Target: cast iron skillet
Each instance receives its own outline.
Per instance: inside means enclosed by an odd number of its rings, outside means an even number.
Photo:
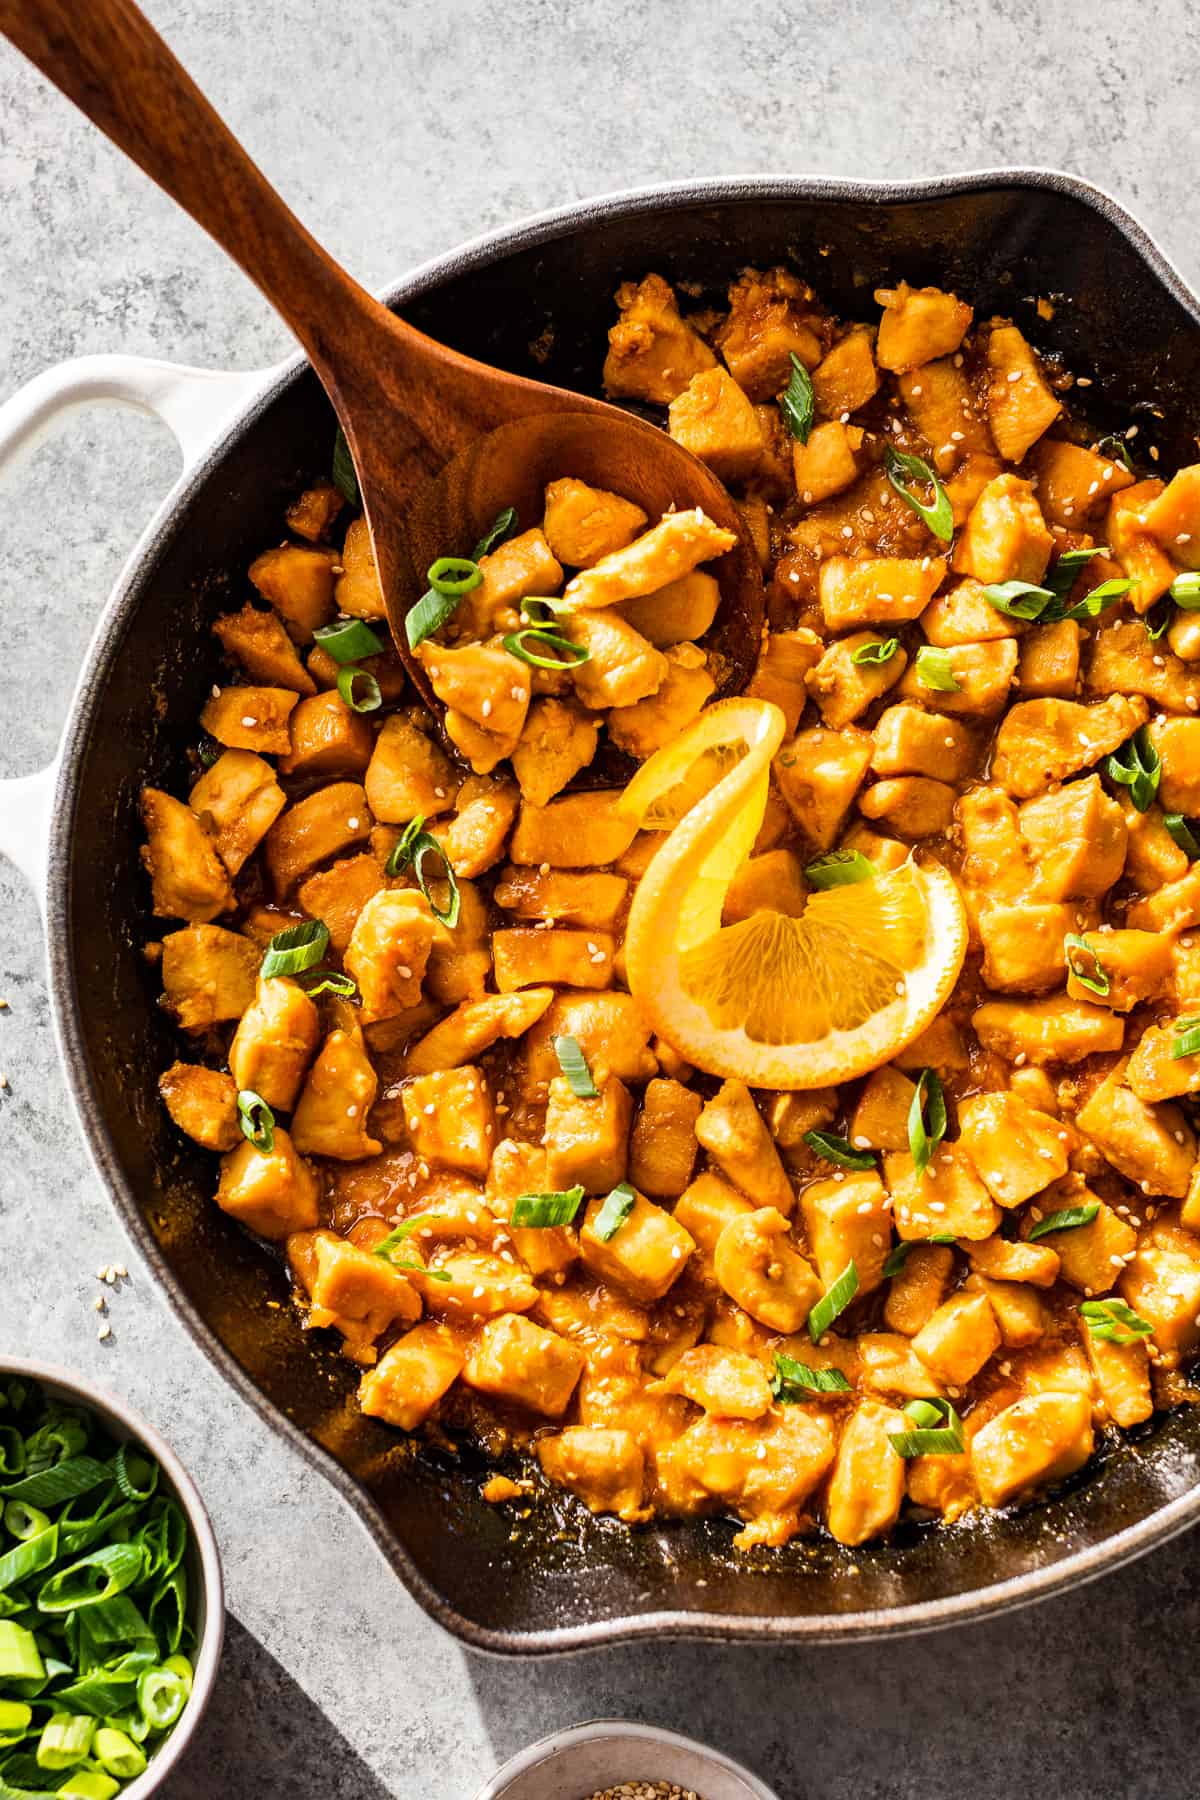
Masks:
[[[207,625],[218,612],[242,604],[248,560],[278,536],[283,507],[304,480],[327,469],[333,418],[314,377],[300,361],[238,423],[167,506],[113,599],[89,656],[66,732],[50,854],[48,929],[53,998],[67,1074],[88,1142],[120,1211],[188,1327],[270,1429],[282,1433],[337,1485],[416,1598],[447,1627],[477,1647],[500,1652],[549,1652],[651,1633],[751,1639],[839,1639],[923,1629],[1015,1605],[1092,1576],[1169,1537],[1200,1515],[1200,1408],[1151,1423],[1137,1444],[1111,1453],[1048,1505],[934,1531],[907,1528],[888,1546],[848,1554],[820,1541],[738,1558],[722,1522],[676,1524],[632,1532],[563,1501],[542,1500],[512,1543],[513,1514],[479,1499],[479,1466],[431,1456],[356,1410],[355,1373],[324,1334],[304,1335],[289,1305],[282,1268],[213,1206],[214,1161],[182,1141],[156,1099],[155,1076],[176,1051],[141,944],[163,930],[148,917],[135,798],[144,780],[183,792],[186,749],[218,662]],[[595,387],[618,282],[652,269],[716,299],[743,264],[792,263],[843,316],[869,316],[874,285],[901,277],[955,287],[977,310],[1015,315],[1035,340],[1093,379],[1098,428],[1140,426],[1168,468],[1193,458],[1200,375],[1200,307],[1129,215],[1095,190],[1060,174],[998,172],[894,187],[776,178],[673,186],[581,205],[492,236],[423,268],[390,297],[417,324],[467,353],[568,386]],[[1052,319],[1037,316],[1037,297],[1053,301]]]

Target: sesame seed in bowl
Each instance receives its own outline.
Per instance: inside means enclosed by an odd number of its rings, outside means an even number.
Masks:
[[[544,1739],[511,1759],[480,1791],[474,1800],[779,1800],[752,1772],[720,1752],[690,1738],[654,1726],[618,1720],[600,1720],[576,1726]]]

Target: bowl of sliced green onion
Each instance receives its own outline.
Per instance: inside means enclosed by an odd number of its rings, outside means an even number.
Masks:
[[[52,1366],[6,1358],[0,1365],[0,1800],[117,1800],[144,1800],[159,1788],[190,1742],[211,1694],[224,1633],[223,1583],[216,1540],[199,1494],[169,1445],[117,1397]]]

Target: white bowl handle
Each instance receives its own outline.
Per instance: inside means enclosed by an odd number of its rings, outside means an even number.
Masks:
[[[130,405],[163,421],[175,436],[183,456],[183,480],[245,404],[272,379],[276,371],[224,372],[123,355],[95,355],[69,361],[42,372],[0,406],[0,475],[19,456],[32,450],[48,427],[66,410],[85,405],[111,402]],[[59,767],[58,759],[35,774],[0,781],[0,851],[25,875],[35,890],[44,913],[50,824]]]

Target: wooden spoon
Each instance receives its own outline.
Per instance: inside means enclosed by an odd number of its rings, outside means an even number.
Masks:
[[[510,503],[526,526],[541,518],[545,482],[567,474],[613,490],[640,504],[652,522],[671,507],[700,507],[716,522],[738,533],[738,544],[714,564],[722,601],[709,645],[723,658],[721,692],[744,687],[757,657],[763,614],[763,588],[757,557],[741,512],[711,472],[664,433],[601,401],[507,373],[452,351],[395,317],[347,274],[296,219],[131,0],[0,0],[0,29],[97,126],[208,231],[264,293],[299,338],[329,396],[353,453],[393,637],[420,693],[440,721],[441,709],[403,631],[406,612],[426,587],[426,567],[441,554],[464,554]]]

